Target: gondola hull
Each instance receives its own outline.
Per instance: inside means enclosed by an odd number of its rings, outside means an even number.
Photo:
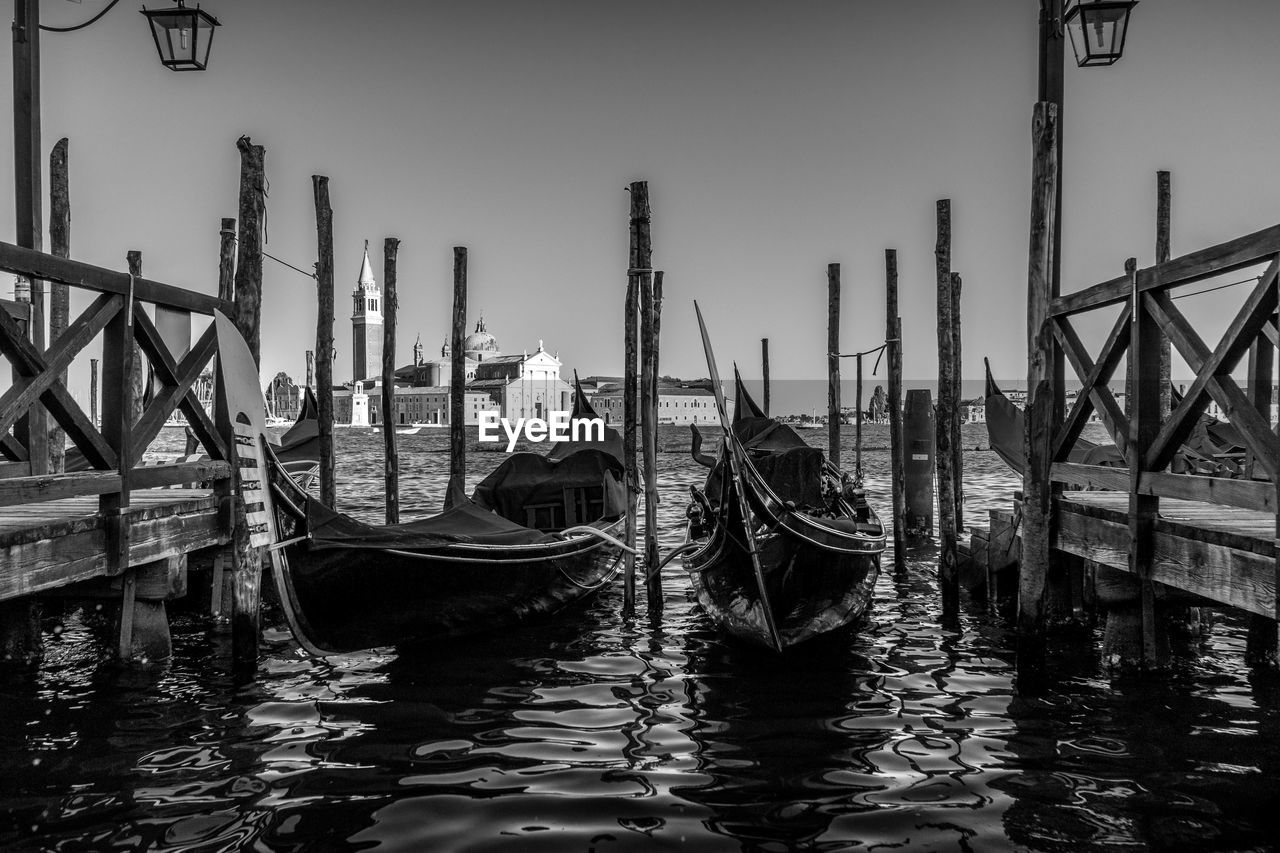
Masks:
[[[288,569],[287,580],[302,630],[312,645],[329,653],[388,646],[406,646],[493,631],[550,615],[587,600],[616,576],[620,567],[620,550],[606,541],[579,534],[557,543],[522,546],[452,545],[430,554],[379,549],[312,548],[306,541],[284,548]],[[620,534],[620,522],[599,525],[599,530],[615,537]]]
[[[290,626],[305,648],[314,654],[332,654],[379,647],[406,647],[509,628],[587,601],[621,571],[623,518],[608,518],[552,535],[510,524],[464,499],[465,504],[435,518],[458,514],[480,520],[470,541],[452,532],[411,548],[407,543],[423,541],[421,522],[385,527],[366,525],[323,507],[298,486],[277,460],[269,462],[276,527],[281,544],[273,556],[275,577]],[[334,525],[352,535],[332,536]]]
[[[883,540],[877,546],[874,538],[864,546],[830,551],[788,531],[755,534],[768,599],[762,602],[749,554],[742,545],[742,535],[732,535],[728,524],[719,524],[700,541],[702,546],[684,558],[698,603],[716,626],[734,638],[753,645],[774,648],[763,608],[770,607],[783,650],[857,624],[868,610],[879,571]]]

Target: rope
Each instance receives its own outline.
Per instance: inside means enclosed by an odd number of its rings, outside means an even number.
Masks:
[[[296,271],[314,280],[318,279],[317,275],[314,272],[308,273],[304,270],[278,258],[262,250],[261,255],[291,269]]]
[[[584,525],[566,528],[560,532],[561,535],[566,536],[579,533],[594,536],[611,544],[621,549],[625,552],[634,555],[638,555],[638,551],[626,545],[621,541],[597,528]]]
[[[881,352],[887,347],[887,342],[877,347],[862,352],[846,354],[834,353],[828,353],[829,358],[853,358]]]
[[[646,573],[646,580],[651,579],[653,577],[675,557],[687,552],[703,547],[703,543],[699,542],[691,542],[683,545],[671,552],[656,565],[653,569]]]
[[[1241,280],[1190,293],[1182,294],[1170,297],[1173,299],[1179,299],[1208,293],[1242,284],[1260,281],[1263,276],[1259,275],[1254,277]]]
[[[112,0],[101,12],[90,19],[80,24],[67,27],[61,27],[47,26],[42,24],[38,27],[41,31],[61,33],[70,32],[85,28],[96,22],[109,12],[120,0]]]

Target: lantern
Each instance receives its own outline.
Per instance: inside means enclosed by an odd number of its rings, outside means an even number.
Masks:
[[[1079,67],[1109,65],[1119,60],[1123,52],[1130,12],[1136,4],[1136,0],[1079,0],[1066,14],[1064,20]]]
[[[183,0],[177,0],[176,8],[152,10],[143,8],[142,13],[147,17],[162,64],[174,71],[191,70],[203,70],[207,67],[210,47],[214,28],[220,25],[218,20],[198,7],[191,9],[186,7]]]

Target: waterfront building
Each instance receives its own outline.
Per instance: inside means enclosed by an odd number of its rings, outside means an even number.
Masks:
[[[668,384],[660,384],[657,404],[658,424],[698,424],[719,425],[714,392],[705,386]],[[596,394],[591,397],[591,402],[597,413],[609,423],[615,425],[623,423],[623,390],[620,382],[598,382]],[[732,419],[733,401],[730,397],[726,402]]]
[[[353,294],[352,337],[353,365],[352,381],[360,381],[380,374],[382,367],[382,355],[384,319],[382,313],[382,293],[374,278],[368,254],[368,241],[366,240],[361,270]]]

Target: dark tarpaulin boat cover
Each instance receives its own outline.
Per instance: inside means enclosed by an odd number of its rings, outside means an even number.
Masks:
[[[441,548],[460,543],[499,545],[523,545],[554,541],[554,537],[509,521],[467,500],[429,518],[392,525],[376,525],[364,523],[331,509],[314,499],[308,497],[306,510],[312,548],[340,547],[345,548],[393,549],[420,551]]]
[[[564,504],[567,490],[603,488],[603,511],[601,517],[613,518],[626,511],[626,497],[623,485],[624,469],[618,458],[604,451],[588,447],[560,459],[529,453],[514,453],[476,486],[473,496],[477,506],[509,518],[524,517],[526,507],[547,504]],[[581,523],[593,522],[599,519],[577,519]]]
[[[789,426],[764,415],[746,390],[735,368],[735,410],[732,429],[746,451],[752,464],[772,490],[782,499],[794,502],[797,507],[820,507],[824,505],[821,489],[825,458],[821,450],[811,446]],[[723,460],[710,471],[704,491],[714,501],[721,492],[720,483],[724,469]]]
[[[621,460],[623,456],[623,443],[620,434],[614,429],[606,425],[603,429],[603,439],[590,439],[555,443],[547,454],[547,459],[559,461],[583,449],[596,449]],[[574,421],[584,420],[599,421],[600,417],[588,400],[581,387],[579,379],[575,369],[574,376],[574,403],[570,418],[572,431]],[[585,435],[595,436],[598,431],[594,429],[586,429]]]

